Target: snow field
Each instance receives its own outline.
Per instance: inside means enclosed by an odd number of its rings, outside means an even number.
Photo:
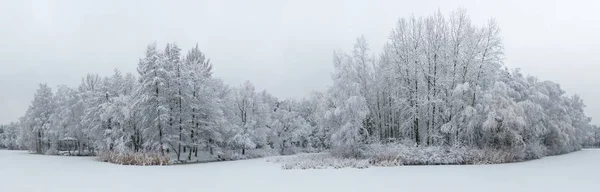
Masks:
[[[342,191],[346,192],[359,191],[397,192],[402,191],[436,192],[441,191],[478,192],[484,191],[495,192],[537,192],[596,191],[600,188],[597,175],[600,170],[600,150],[586,150],[519,163],[491,165],[406,166],[396,167],[373,167],[366,169],[345,168],[335,169],[283,170],[280,165],[260,159],[185,165],[140,167],[141,166],[125,166],[99,162],[91,157],[72,157],[33,155],[23,151],[10,151],[0,150],[0,192],[77,192],[81,191],[92,192],[102,191],[121,192],[153,192],[172,191],[181,192],[192,191],[249,192],[253,191],[266,192],[295,192]]]

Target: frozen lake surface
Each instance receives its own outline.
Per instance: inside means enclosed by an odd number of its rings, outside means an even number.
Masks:
[[[123,166],[99,162],[90,157],[73,157],[36,155],[21,151],[12,151],[0,150],[0,192],[83,192],[184,192],[188,191],[201,192],[287,192],[350,191],[365,192],[369,191],[380,192],[437,192],[444,191],[477,192],[489,191],[508,192],[543,192],[600,191],[600,150],[584,150],[564,155],[549,157],[528,162],[494,165],[434,166],[376,167],[361,169],[348,168],[340,169],[306,170],[282,170],[279,164],[270,163],[263,159],[156,167]]]

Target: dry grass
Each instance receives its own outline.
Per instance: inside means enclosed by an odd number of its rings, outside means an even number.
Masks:
[[[363,168],[369,168],[369,162],[363,159],[341,158],[335,157],[328,153],[313,153],[311,154],[301,154],[290,156],[280,156],[271,158],[266,161],[270,162],[277,163],[281,164],[283,169],[317,169],[336,168],[336,169],[349,167],[362,169]]]
[[[411,147],[399,144],[389,144],[385,145],[370,145],[363,151],[361,157],[356,158],[354,157],[341,156],[334,152],[310,154],[301,154],[292,156],[274,157],[267,161],[281,164],[283,169],[313,169],[336,168],[352,167],[353,168],[365,168],[371,166],[377,166],[386,167],[412,165],[456,165],[479,164],[493,164],[517,162],[540,158],[545,156],[544,149],[534,145],[523,148],[506,150],[490,149],[487,150],[461,147]]]
[[[158,154],[133,153],[127,153],[107,152],[103,152],[98,155],[98,159],[103,162],[107,162],[124,165],[137,165],[141,166],[160,165],[169,165],[170,161],[169,157]]]

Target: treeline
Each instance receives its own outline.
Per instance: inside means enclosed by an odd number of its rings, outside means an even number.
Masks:
[[[328,117],[319,124],[333,130],[337,146],[348,148],[344,153],[359,157],[363,144],[404,141],[419,146],[457,146],[481,149],[508,150],[523,156],[536,155],[560,154],[580,149],[583,140],[590,139],[590,118],[584,115],[584,103],[578,95],[567,96],[558,84],[548,81],[541,81],[532,76],[525,76],[518,70],[509,70],[503,67],[503,48],[498,25],[493,19],[481,26],[473,25],[464,11],[459,10],[446,17],[439,12],[427,17],[413,17],[400,19],[391,34],[380,55],[372,56],[364,38],[359,38],[351,53],[337,53],[334,60],[335,70],[333,77],[334,85],[323,99],[327,105],[322,116]]]
[[[351,52],[346,53],[339,51],[334,54],[333,84],[326,92],[315,92],[310,98],[301,100],[279,100],[265,91],[257,92],[249,81],[238,87],[227,86],[219,79],[212,76],[212,63],[196,46],[183,55],[177,45],[168,43],[164,49],[158,49],[154,43],[147,47],[145,56],[139,60],[137,75],[123,74],[117,70],[110,78],[91,74],[86,76],[78,87],[59,86],[55,92],[45,84],[41,84],[26,114],[17,123],[4,127],[4,145],[13,148],[26,148],[36,153],[57,154],[62,140],[76,140],[78,154],[94,154],[105,152],[122,154],[137,153],[166,155],[171,153],[177,161],[198,157],[198,151],[208,152],[212,156],[238,155],[242,158],[247,155],[247,150],[269,150],[281,154],[330,150],[344,157],[362,157],[371,145],[399,145],[415,147],[460,147],[481,150],[509,151],[519,158],[526,159],[574,151],[584,146],[598,145],[600,138],[598,127],[590,125],[590,118],[584,115],[584,103],[578,95],[569,96],[555,83],[524,75],[518,70],[510,70],[503,67],[503,48],[499,29],[493,19],[481,26],[473,24],[464,11],[459,10],[447,16],[437,13],[427,17],[400,18],[381,54],[372,54],[365,39],[360,36]]]
[[[113,76],[106,77],[90,74],[85,77],[77,88],[61,86],[54,92],[45,84],[40,85],[27,112],[19,121],[20,132],[16,144],[33,152],[44,154],[57,154],[60,142],[76,141],[75,153],[93,155],[103,152],[159,154],[163,156],[171,153],[177,161],[198,157],[198,150],[207,152],[215,156],[233,151],[242,156],[246,155],[246,150],[261,149],[274,149],[285,154],[287,148],[296,147],[308,148],[323,146],[312,141],[314,123],[306,121],[312,113],[304,111],[305,102],[289,101],[280,101],[266,92],[257,92],[249,81],[238,87],[229,87],[220,80],[211,76],[212,62],[195,46],[183,56],[179,47],[174,44],[168,44],[161,51],[153,44],[147,48],[145,57],[141,58],[138,65],[138,76],[131,74],[123,74],[116,69]]]
[[[24,149],[19,146],[17,140],[20,130],[20,128],[18,123],[9,123],[11,124],[4,125],[0,125],[0,149],[4,148],[6,149],[13,150]]]

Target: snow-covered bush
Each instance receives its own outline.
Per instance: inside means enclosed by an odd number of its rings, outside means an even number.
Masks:
[[[340,108],[336,108],[333,113],[343,122],[342,126],[333,134],[331,139],[334,147],[332,153],[335,155],[347,158],[359,158],[363,156],[365,151],[365,144],[367,140],[368,131],[365,128],[363,122],[368,112],[365,99],[358,96],[354,96],[344,101],[344,106]]]
[[[282,157],[277,157],[267,160],[270,162],[282,164],[282,168],[287,169],[311,169],[334,168],[342,168],[346,167],[359,168],[365,168],[371,166],[390,166],[413,165],[439,165],[462,164],[470,164],[481,163],[483,155],[482,151],[474,149],[460,148],[432,147],[418,148],[395,144],[380,145],[370,145],[365,148],[364,156],[360,158],[352,158],[344,157],[330,153],[304,154]]]
[[[372,144],[365,147],[365,152],[362,157],[358,158],[346,157],[340,156],[330,152],[311,154],[303,154],[281,157],[274,157],[267,161],[281,164],[283,169],[312,169],[335,168],[351,167],[356,168],[363,168],[371,166],[380,166],[384,167],[414,165],[457,165],[480,164],[492,164],[516,162],[540,158],[546,155],[544,146],[539,144],[532,144],[525,147],[504,150],[490,149],[482,149],[462,147],[444,147],[437,146],[423,147],[409,146],[397,143],[392,143],[388,144]]]
[[[396,144],[388,144],[384,145],[369,145],[370,150],[367,156],[371,164],[379,166],[415,165],[440,165],[463,164],[472,164],[479,163],[479,154],[481,154],[481,150],[472,148],[450,147],[439,147],[435,146],[429,147],[415,147]]]
[[[245,155],[244,158],[245,159],[250,159],[266,157],[271,156],[277,155],[279,154],[277,150],[271,149],[255,149],[251,150],[248,150]]]
[[[370,166],[368,160],[363,159],[345,158],[341,158],[333,156],[329,153],[312,153],[310,154],[300,154],[289,156],[280,156],[269,159],[266,161],[281,164],[283,169],[317,169],[336,168],[336,169],[349,167],[352,168],[366,168]]]
[[[159,154],[151,153],[129,153],[107,152],[101,152],[98,156],[98,160],[103,162],[107,162],[124,165],[138,165],[142,166],[157,165],[170,165],[170,160],[168,156],[163,156]]]
[[[9,123],[11,124],[4,125],[0,125],[0,148],[5,148],[11,150],[15,150],[20,149],[17,142],[18,133],[20,128],[18,123]]]
[[[541,158],[547,155],[548,154],[548,150],[547,147],[542,144],[538,142],[534,142],[526,145],[523,152],[524,154],[523,158],[524,160],[537,159]]]
[[[252,149],[246,151],[245,154],[241,154],[239,150],[227,150],[216,154],[217,158],[217,160],[224,161],[240,160],[245,159],[252,159],[266,157],[272,156],[279,155],[278,151],[273,149]]]
[[[51,149],[46,150],[45,155],[59,155],[59,151],[54,147],[49,148]]]

